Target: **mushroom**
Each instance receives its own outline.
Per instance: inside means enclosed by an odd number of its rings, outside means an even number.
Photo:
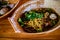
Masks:
[[[2,8],[0,11],[0,15],[2,15],[6,13],[7,11],[8,13],[8,8]]]
[[[55,20],[57,18],[56,14],[52,14],[48,17],[50,17],[50,19]]]

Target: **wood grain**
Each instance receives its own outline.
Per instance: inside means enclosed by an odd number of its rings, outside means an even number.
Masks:
[[[10,40],[24,40],[22,39],[28,40],[38,40],[36,39],[40,40],[38,39],[45,40],[50,40],[48,39],[53,40],[59,40],[60,38],[60,28],[57,30],[51,33],[49,33],[45,35],[37,35],[38,37],[33,38],[29,39],[29,37],[30,36],[24,37],[27,35],[22,35],[21,37],[21,34],[17,33],[15,33],[11,25],[8,20],[8,18],[12,13],[10,15],[4,18],[0,19],[0,40],[5,40],[3,39]],[[22,1],[24,0],[22,0],[17,7],[13,12],[21,5],[27,1],[27,0]],[[28,38],[28,39],[27,39],[27,38]]]

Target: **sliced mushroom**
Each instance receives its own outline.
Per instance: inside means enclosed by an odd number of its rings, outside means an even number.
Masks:
[[[2,8],[0,11],[0,15],[2,15],[6,13],[7,11],[8,13],[8,8]]]
[[[48,17],[50,17],[50,19],[54,20],[58,17],[54,14],[52,14]]]

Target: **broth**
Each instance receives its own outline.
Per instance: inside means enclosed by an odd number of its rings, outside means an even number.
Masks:
[[[36,8],[38,9],[34,9],[29,11],[24,12],[20,18],[18,20],[19,23],[25,32],[32,33],[42,32],[47,31],[51,29],[57,24],[59,20],[59,16],[58,15],[53,9],[49,8]]]

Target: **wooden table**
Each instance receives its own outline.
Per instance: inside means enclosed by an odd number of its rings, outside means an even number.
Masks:
[[[11,25],[8,20],[8,17],[12,15],[10,13],[10,15],[4,18],[0,19],[0,40],[23,40],[24,39],[25,40],[32,40],[30,39],[34,40],[32,39],[37,40],[38,39],[39,40],[39,39],[43,40],[41,39],[46,40],[51,40],[49,39],[54,40],[59,40],[60,38],[60,29],[57,30],[51,33],[44,35],[46,36],[40,35],[37,37],[33,38],[29,38],[27,39],[25,36],[25,38],[20,36],[20,34],[19,33],[15,33]],[[26,2],[27,0],[22,1],[24,0],[20,1],[20,3],[19,4],[13,12],[22,4]]]

